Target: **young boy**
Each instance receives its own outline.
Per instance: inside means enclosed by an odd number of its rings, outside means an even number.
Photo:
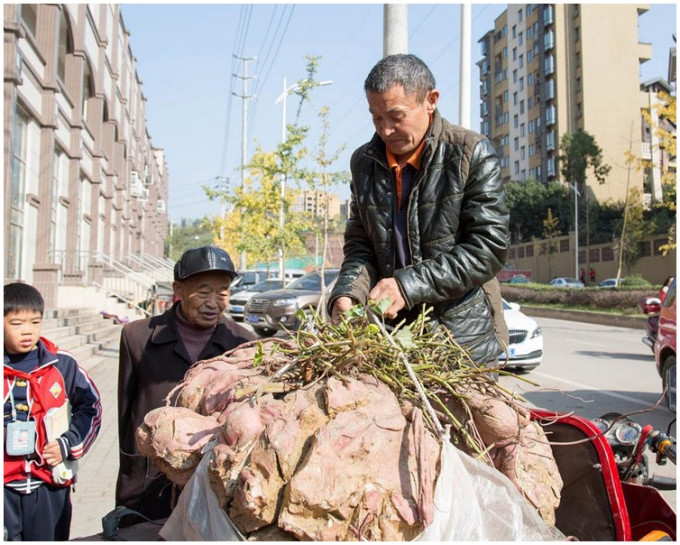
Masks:
[[[64,540],[69,540],[71,517],[70,488],[74,481],[73,475],[52,470],[63,462],[80,459],[96,439],[101,423],[101,406],[99,392],[85,371],[70,354],[61,350],[40,335],[44,305],[44,301],[38,290],[28,284],[15,283],[4,286],[4,521],[6,540]],[[46,421],[57,421],[52,415],[61,414],[71,418],[62,418],[62,428],[68,430],[48,442]]]

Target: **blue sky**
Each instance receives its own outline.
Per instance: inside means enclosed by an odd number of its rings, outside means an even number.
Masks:
[[[282,92],[284,76],[289,86],[305,76],[305,56],[320,56],[317,80],[332,80],[333,84],[315,89],[301,117],[301,124],[316,126],[320,107],[330,107],[330,152],[345,144],[334,170],[348,170],[351,151],[371,137],[373,129],[362,89],[367,72],[382,56],[383,4],[210,4],[121,4],[123,19],[130,34],[130,43],[147,102],[147,127],[154,146],[164,148],[169,172],[169,212],[172,222],[218,213],[220,205],[209,201],[200,187],[223,175],[230,178],[232,187],[240,183],[242,100],[230,94],[242,92],[242,80],[230,75],[243,73],[243,66],[233,55],[258,59],[248,62],[248,75],[258,77],[248,81],[248,94],[257,94],[248,103],[248,155],[252,154],[256,145],[272,151],[282,136],[282,103],[273,104]],[[458,121],[458,84],[460,33],[460,4],[409,4],[408,9],[409,52],[420,56],[433,70],[441,96],[439,107],[442,115],[454,123]],[[653,44],[653,59],[641,66],[641,80],[667,76],[669,48],[675,45],[671,36],[676,32],[676,5],[652,3],[650,11],[640,17],[639,41]],[[475,63],[481,57],[477,40],[490,29],[507,4],[472,4],[472,27],[471,126],[479,130],[479,71]],[[288,95],[287,120],[292,123],[297,106],[296,96]],[[308,145],[313,148],[317,146],[319,132],[312,128]],[[345,199],[349,194],[347,186],[334,189]]]

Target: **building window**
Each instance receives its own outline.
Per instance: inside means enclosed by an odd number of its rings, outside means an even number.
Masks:
[[[549,152],[555,149],[555,131],[548,131],[546,134],[546,148]]]
[[[525,123],[522,123],[520,126],[520,137],[524,137],[525,135]]]
[[[512,53],[512,60],[515,61],[517,60],[517,48],[513,48]]]
[[[581,79],[582,78],[578,77],[576,79],[576,91],[579,92],[581,91]]]
[[[520,169],[519,166],[519,161],[515,161],[514,164],[514,170],[515,174],[519,174]]]
[[[521,7],[518,11],[518,21],[521,22],[522,22],[523,18],[523,13]]]
[[[516,38],[516,25],[513,25],[512,28],[512,37],[513,39]]]
[[[518,77],[518,70],[516,69],[514,70],[513,71],[513,83],[517,83]]]
[[[520,156],[521,160],[524,160],[526,157],[526,147],[524,146],[523,145],[520,149]]]
[[[89,59],[85,56],[82,83],[82,90],[81,94],[82,98],[81,110],[83,119],[88,121],[88,108],[89,100],[95,96],[94,80]]]
[[[65,79],[66,56],[73,53],[73,44],[67,17],[63,7],[60,13],[58,36],[58,44],[57,48],[58,52],[57,63],[57,75],[63,83]]]
[[[521,170],[520,179],[521,181],[525,181],[526,179],[526,170],[524,169]],[[527,247],[527,256],[530,257],[529,250],[531,250],[531,255],[533,255],[533,248],[529,247]]]
[[[534,103],[533,95],[528,98],[528,102],[527,106],[529,110],[533,107]]]
[[[552,29],[545,33],[544,40],[544,48],[546,51],[554,48],[554,33]]]
[[[580,102],[578,103],[577,104],[577,118],[581,118],[582,116],[582,103]]]
[[[523,100],[521,100],[519,105],[520,107],[520,114],[524,114],[525,106],[525,101]]]
[[[506,102],[508,101],[509,95],[509,91],[507,90],[506,89],[503,93],[503,101]]]
[[[502,51],[502,57],[505,59],[507,59],[507,47],[504,47]]]
[[[523,32],[520,32],[518,36],[518,42],[520,46],[523,45]]]
[[[546,56],[544,63],[544,70],[547,75],[553,74],[555,69],[554,66],[554,57],[551,53],[551,55]]]
[[[533,34],[533,30],[531,26],[529,26],[526,31],[527,39],[529,40],[532,38]]]
[[[23,245],[23,237],[25,190],[27,150],[27,132],[29,120],[27,115],[21,109],[17,108],[15,117],[11,144],[12,148],[11,187],[9,229],[9,238],[7,242],[7,261],[5,265],[5,279],[18,279],[20,276]]]
[[[505,37],[507,36],[507,25],[504,25],[502,29],[502,36]]]
[[[529,120],[529,129],[528,127],[529,133],[533,133],[534,131],[534,120]]]
[[[536,167],[536,179],[539,180],[541,179],[542,174],[542,170],[540,165]]]
[[[554,177],[555,175],[555,161],[554,157],[549,157],[546,164],[547,168],[547,176],[550,177]]]
[[[534,81],[534,77],[533,73],[529,73],[527,77],[527,82],[528,86],[532,86]]]
[[[519,89],[520,91],[524,90],[524,77],[521,77],[519,80]]]
[[[519,139],[520,138],[516,137],[514,139],[514,151],[518,151],[519,149]]]
[[[532,157],[535,155],[535,146],[534,144],[530,144],[529,147],[529,156]],[[531,173],[530,176],[532,176]]]
[[[551,125],[555,123],[556,121],[556,109],[554,105],[551,105],[546,108],[546,123],[547,125]]]
[[[37,4],[21,4],[21,9],[20,16],[26,27],[34,37],[36,36],[37,22]]]
[[[551,100],[555,98],[555,81],[552,79],[550,79],[546,81],[545,85],[546,99]]]
[[[533,52],[530,48],[527,53],[527,63],[531,63],[533,59]]]
[[[553,9],[552,5],[545,5],[543,11],[543,22],[545,26],[549,25],[553,23]]]
[[[519,123],[518,122],[518,116],[516,113],[513,117],[513,127],[516,128],[517,128]]]
[[[578,26],[576,26],[574,30],[574,40],[575,42],[579,42],[580,40],[580,27]]]

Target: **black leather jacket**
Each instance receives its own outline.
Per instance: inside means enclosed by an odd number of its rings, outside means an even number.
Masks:
[[[384,144],[378,135],[354,152],[351,161],[351,197],[350,212],[345,232],[344,259],[340,274],[329,299],[331,307],[337,297],[345,295],[365,304],[370,289],[382,278],[396,277],[405,299],[407,309],[414,309],[422,303],[434,307],[433,318],[450,329],[458,343],[470,349],[474,360],[481,363],[491,361],[503,351],[498,335],[499,326],[494,327],[494,317],[502,322],[499,287],[495,277],[505,261],[509,242],[509,215],[501,185],[499,163],[490,142],[482,135],[448,123],[435,111],[408,204],[407,226],[412,266],[396,269],[393,212],[396,193],[393,175],[388,166]]]

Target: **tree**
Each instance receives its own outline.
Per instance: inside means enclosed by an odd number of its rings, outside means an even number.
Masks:
[[[524,182],[509,182],[504,187],[506,202],[510,211],[510,229],[512,242],[520,242],[542,237],[543,227],[541,219],[544,215],[546,209],[550,208],[556,212],[554,216],[558,222],[558,229],[560,233],[566,234],[568,227],[567,220],[568,216],[567,205],[564,196],[564,188],[558,183],[544,184],[536,180],[530,179]]]
[[[587,178],[589,171],[600,184],[604,183],[611,167],[603,163],[602,151],[592,135],[584,131],[573,133],[567,133],[562,136],[560,143],[560,171],[564,182],[574,184],[583,197],[582,201],[585,201],[586,233],[586,246],[590,246],[590,208],[587,184]],[[589,252],[587,252],[587,269],[590,269]]]
[[[180,225],[172,224],[170,230],[169,234],[165,241],[165,256],[169,257],[175,261],[179,259],[184,252],[188,249],[194,247],[213,244],[214,238],[211,226],[203,219],[198,219],[191,222],[184,222]]]
[[[553,214],[551,208],[548,208],[546,216],[543,221],[543,230],[542,235],[546,242],[545,251],[548,256],[549,274],[549,278],[553,278],[552,269],[552,257],[558,252],[557,237],[561,234],[558,227],[559,221]]]
[[[643,109],[642,113],[643,117],[655,136],[659,147],[653,147],[651,151],[652,157],[661,155],[668,158],[660,164],[654,165],[651,159],[644,159],[631,153],[626,154],[628,162],[635,165],[638,171],[651,172],[654,166],[660,166],[661,170],[662,199],[651,204],[659,227],[668,233],[669,239],[668,243],[660,248],[664,255],[676,248],[676,170],[669,165],[676,159],[676,137],[677,111],[676,97],[660,91],[653,106]]]
[[[621,234],[614,246],[615,249],[619,251],[621,256],[620,261],[629,273],[632,268],[639,259],[641,251],[641,243],[643,238],[651,234],[647,224],[644,220],[641,192],[639,188],[633,187],[629,192],[625,206],[625,210],[621,221],[622,225],[620,230]],[[617,278],[621,278],[621,265],[617,274]]]

